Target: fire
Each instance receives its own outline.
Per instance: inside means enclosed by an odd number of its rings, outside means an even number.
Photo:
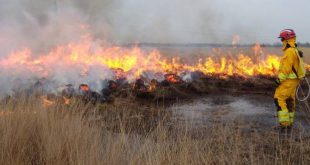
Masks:
[[[171,83],[176,84],[181,82],[182,81],[180,77],[175,74],[166,74],[165,77],[166,80]]]
[[[64,96],[62,97],[65,105],[70,105],[71,101],[71,99]]]
[[[265,55],[259,44],[256,44],[251,55],[242,53],[232,54],[228,53],[218,54],[222,51],[213,51],[214,55],[197,59],[196,62],[184,62],[185,60],[177,56],[170,58],[164,57],[158,50],[144,51],[140,48],[136,47],[132,48],[124,48],[115,46],[109,47],[104,47],[93,43],[88,38],[80,42],[57,47],[45,55],[36,55],[27,48],[14,52],[4,58],[0,59],[0,68],[14,75],[24,74],[25,72],[30,73],[38,77],[51,77],[60,75],[66,77],[60,73],[68,70],[72,72],[76,71],[79,72],[79,77],[84,77],[88,75],[92,68],[100,66],[99,68],[113,74],[116,79],[124,78],[132,82],[139,78],[146,72],[152,74],[150,79],[155,78],[157,73],[161,73],[162,75],[166,75],[165,79],[167,79],[171,82],[178,82],[177,76],[185,72],[191,72],[198,71],[208,75],[219,75],[223,77],[238,75],[245,78],[259,75],[268,76],[274,76],[278,72],[280,57],[273,54]],[[109,79],[108,74],[98,74],[98,79]],[[86,86],[80,88],[84,91],[87,91]],[[235,37],[237,42],[239,38]]]
[[[41,95],[42,105],[45,107],[49,107],[55,104],[55,103],[47,98],[47,96],[43,95],[42,97]]]
[[[152,79],[149,85],[148,90],[150,92],[152,92],[156,90],[158,86],[158,81],[154,79]]]
[[[79,86],[79,90],[83,91],[81,92],[86,92],[90,91],[90,89],[88,85],[86,84],[82,84]]]
[[[258,43],[257,42],[253,48],[253,52],[254,51],[256,57],[260,55],[261,54],[263,54],[263,51],[261,45]]]
[[[240,42],[240,36],[238,35],[234,35],[233,37],[232,44],[233,46],[237,46]]]
[[[40,99],[42,103],[42,105],[46,108],[51,107],[57,105],[57,99],[58,98],[50,98],[46,95],[42,95],[41,97],[40,95]],[[65,96],[61,96],[58,101],[61,101],[59,102],[58,103],[63,103],[65,105],[70,105],[72,101],[70,100],[72,99]]]

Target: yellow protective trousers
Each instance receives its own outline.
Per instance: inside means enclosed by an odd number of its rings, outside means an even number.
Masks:
[[[293,124],[294,120],[295,110],[295,106],[296,88],[298,87],[300,80],[298,79],[287,79],[283,81],[282,81],[280,85],[276,89],[274,97],[276,106],[277,106],[278,116],[278,120],[281,126],[285,127],[290,126]]]

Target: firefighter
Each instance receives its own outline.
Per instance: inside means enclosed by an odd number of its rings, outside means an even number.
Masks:
[[[294,120],[295,112],[295,105],[296,89],[299,84],[301,79],[305,78],[305,70],[302,57],[302,52],[297,49],[296,38],[296,33],[291,29],[286,29],[281,31],[279,38],[280,38],[283,44],[283,48],[284,54],[281,60],[278,74],[278,78],[276,82],[278,86],[276,89],[274,97],[277,109],[278,115],[278,120],[281,128],[291,128],[293,124]]]

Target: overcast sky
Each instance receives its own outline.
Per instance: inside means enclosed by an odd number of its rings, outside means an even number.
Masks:
[[[240,39],[241,43],[252,43],[256,42],[267,43],[271,43],[278,42],[277,36],[282,29],[287,28],[293,28],[296,32],[298,36],[298,40],[302,42],[310,42],[310,0],[199,0],[87,0],[9,0],[0,0],[0,45],[6,48],[13,45],[20,45],[34,47],[52,46],[56,44],[68,42],[77,38],[81,32],[80,25],[85,24],[89,25],[89,32],[97,39],[118,43],[147,42],[170,43],[231,43],[233,35],[240,35]]]
[[[240,33],[242,38],[247,38],[248,35],[250,39],[254,33],[254,38],[252,38],[252,42],[255,40],[262,42],[273,42],[277,41],[276,37],[281,29],[286,28],[291,28],[295,30],[298,36],[298,40],[305,42],[310,42],[310,0],[217,0],[217,7],[222,14],[226,12],[223,22],[227,25],[236,23],[240,25],[240,29],[236,28],[236,33]],[[218,7],[222,6],[223,8]]]
[[[171,3],[164,2],[167,0],[148,1],[142,0],[126,0],[121,9],[126,14],[121,14],[114,20],[129,20],[123,28],[120,32],[128,31],[135,32],[136,36],[132,38],[142,41],[177,42],[209,42],[230,43],[233,35],[240,35],[240,39],[241,43],[251,43],[256,42],[271,43],[278,42],[277,36],[282,29],[287,28],[291,28],[295,30],[298,36],[298,40],[302,42],[310,42],[310,0],[218,0],[170,0]],[[140,25],[137,25],[134,20],[141,23]],[[144,36],[140,37],[139,31]]]

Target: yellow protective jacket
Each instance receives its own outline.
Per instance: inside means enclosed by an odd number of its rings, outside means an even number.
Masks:
[[[295,37],[284,42],[283,45],[284,55],[281,60],[278,75],[278,77],[281,82],[287,79],[295,79],[299,78],[300,79],[305,77],[305,71],[303,61],[301,57],[299,56],[298,51],[296,47],[296,41]],[[287,44],[291,45],[289,46],[291,47],[287,48]]]

